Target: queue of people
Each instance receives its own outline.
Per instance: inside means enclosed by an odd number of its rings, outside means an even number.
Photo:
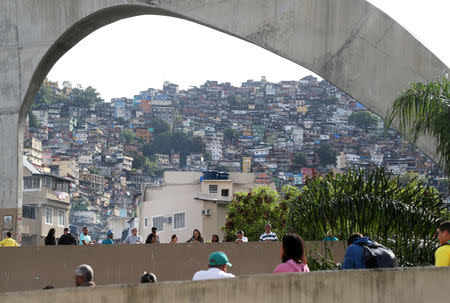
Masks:
[[[373,241],[368,237],[356,232],[347,239],[348,246],[344,258],[343,269],[360,269],[376,267],[381,268],[397,266],[395,256],[391,250]],[[276,266],[273,271],[274,274],[285,273],[306,273],[310,271],[306,256],[304,243],[301,237],[294,233],[288,233],[281,239],[280,255],[281,263]],[[228,271],[233,266],[225,252],[215,251],[209,255],[206,269],[195,272],[192,281],[205,280],[235,278],[236,276]],[[437,230],[437,235],[440,245],[435,254],[436,260],[436,266],[450,266],[450,221],[442,222]],[[90,265],[82,264],[75,271],[75,286],[80,287],[94,287],[94,271]],[[276,241],[277,237],[271,230],[270,224],[266,224],[264,233],[260,236],[260,241]],[[123,243],[134,244],[142,243],[142,238],[137,235],[137,230],[133,228],[132,233]],[[140,283],[157,283],[157,278],[155,274],[145,272],[140,278]],[[200,239],[203,239],[199,230],[194,230],[193,235],[187,243],[202,243]],[[0,246],[16,246],[9,232],[8,238],[0,242]],[[158,235],[154,229],[147,239],[149,243],[157,243]],[[240,243],[248,241],[243,232],[238,230],[236,242]],[[86,234],[87,230],[83,229],[83,236],[83,245],[89,245],[90,241]],[[177,243],[178,239],[174,234],[171,239],[171,243]],[[214,234],[212,242],[219,242],[218,236]],[[54,286],[47,286],[43,289],[52,289]],[[53,234],[49,233],[49,243]],[[110,233],[107,239],[113,239]]]

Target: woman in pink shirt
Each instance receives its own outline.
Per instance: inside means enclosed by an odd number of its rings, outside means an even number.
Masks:
[[[292,234],[287,234],[283,237],[282,242],[281,253],[282,263],[277,266],[272,273],[279,273],[302,272],[309,272],[309,270],[306,259],[303,241],[300,236],[294,233],[290,233]]]

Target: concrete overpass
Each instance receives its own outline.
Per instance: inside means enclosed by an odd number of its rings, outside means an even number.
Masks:
[[[13,215],[14,232],[20,235],[20,220],[22,201],[22,169],[23,133],[26,116],[43,79],[59,58],[79,41],[100,27],[121,19],[139,15],[163,15],[184,19],[204,25],[253,43],[309,69],[352,96],[378,115],[384,116],[388,107],[402,90],[406,89],[410,82],[432,80],[450,71],[443,63],[394,20],[364,0],[130,0],[0,0],[0,156],[0,216]],[[427,154],[434,158],[434,146],[429,138],[422,138],[418,145]]]

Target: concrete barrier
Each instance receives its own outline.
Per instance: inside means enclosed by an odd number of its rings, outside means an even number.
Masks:
[[[143,245],[98,245],[89,247],[67,246],[52,246],[9,248],[0,248],[0,292],[39,289],[47,285],[58,287],[72,287],[74,271],[77,266],[84,263],[90,264],[95,272],[95,280],[98,285],[136,283],[144,271],[154,272],[160,281],[171,281],[190,280],[196,271],[206,268],[208,255],[214,251],[220,250],[226,252],[233,266],[230,271],[238,276],[253,274],[271,273],[277,264],[281,263],[280,252],[281,242],[265,243],[252,242],[239,244],[233,243],[175,244]],[[345,252],[344,242],[305,242],[308,250],[315,248],[323,255],[326,245],[332,252],[334,260],[341,262]]]
[[[284,303],[290,302],[315,303],[319,302],[372,303],[420,303],[427,302],[438,303],[449,302],[448,291],[450,268],[411,268],[409,269],[377,270],[362,270],[306,273],[277,275],[273,274],[246,276],[234,279],[189,282],[166,282],[154,285],[120,285],[104,286],[93,288],[75,288],[7,293],[0,294],[0,302],[19,303],[63,302],[68,303],[82,302],[86,303],[103,302],[126,303],[141,303],[145,302],[160,303],[166,302],[187,303],[197,302],[202,303],[218,303],[233,302],[258,303],[271,302]]]

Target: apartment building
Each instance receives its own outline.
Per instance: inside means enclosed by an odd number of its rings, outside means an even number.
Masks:
[[[225,224],[226,205],[230,203],[235,192],[247,192],[259,185],[255,184],[255,175],[251,173],[242,173],[192,172],[166,171],[164,175],[164,185],[157,188],[148,188],[144,190],[143,201],[140,206],[139,225],[140,234],[146,239],[153,226],[157,227],[161,243],[169,243],[172,235],[176,234],[181,242],[187,241],[192,235],[193,229],[200,229],[206,242],[210,240],[213,234],[217,234],[223,239],[223,233],[220,227]]]
[[[59,237],[63,232],[64,227],[68,227],[69,221],[70,199],[70,181],[59,177],[41,173],[24,157],[23,182],[23,187],[22,240],[23,246],[38,245],[43,245],[45,236],[51,228],[55,228],[56,232],[56,237]]]

